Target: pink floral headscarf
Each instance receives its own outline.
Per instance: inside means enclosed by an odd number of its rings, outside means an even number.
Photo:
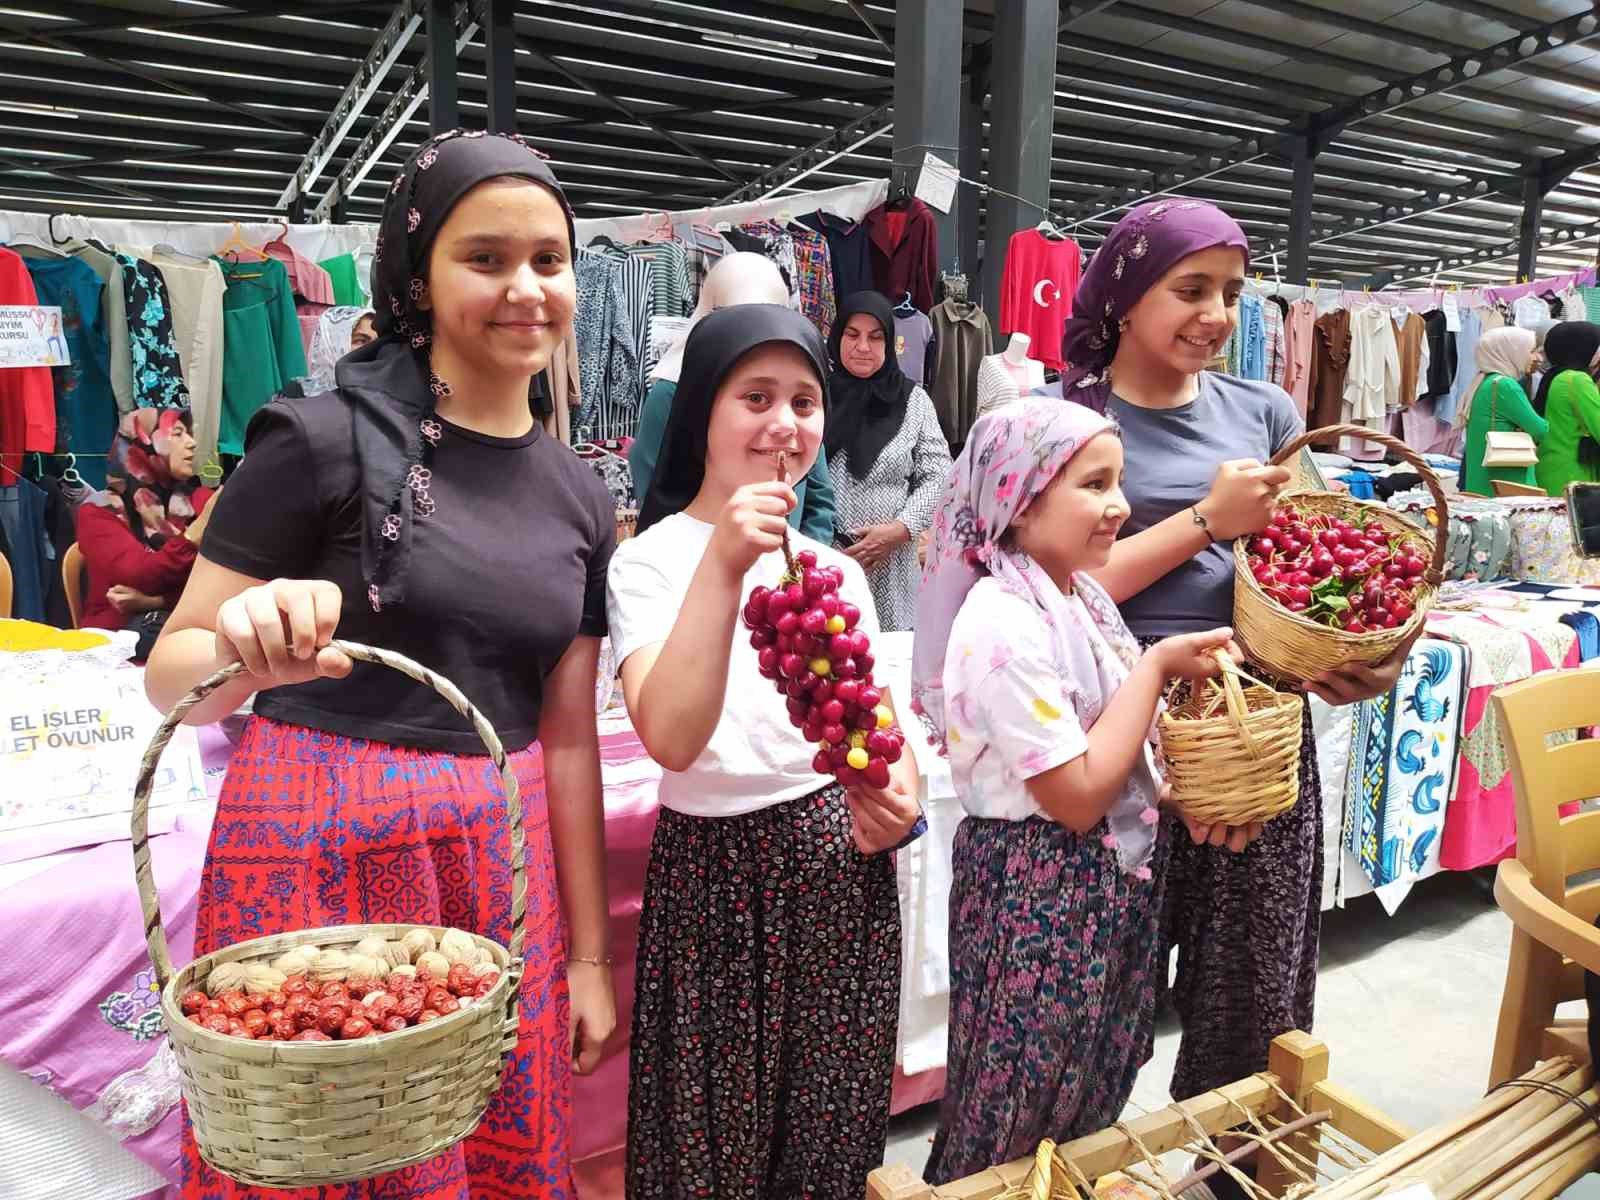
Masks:
[[[967,702],[964,696],[947,694],[944,678],[953,625],[968,595],[981,578],[990,576],[1038,609],[1053,634],[1052,658],[1062,680],[1075,680],[1074,708],[1086,731],[1137,662],[1140,650],[1109,596],[1088,576],[1075,575],[1070,601],[1031,556],[1002,542],[1012,523],[1086,444],[1098,436],[1115,433],[1115,423],[1090,408],[1049,398],[1025,398],[980,417],[952,470],[935,520],[920,591],[912,665],[912,710],[923,720],[936,747],[946,753],[950,708]],[[1125,869],[1146,871],[1155,833],[1155,788],[1133,780],[1108,815],[1108,845],[1114,844]],[[1005,630],[994,630],[987,654],[1008,655]],[[1082,623],[1086,616],[1100,636],[1084,639]]]
[[[146,545],[158,549],[169,537],[180,536],[197,513],[192,494],[202,485],[197,477],[179,482],[172,477],[169,462],[174,434],[179,427],[188,428],[190,417],[187,410],[175,409],[140,408],[126,414],[121,420],[107,459],[107,488],[91,497],[92,503],[124,513],[132,530]]]

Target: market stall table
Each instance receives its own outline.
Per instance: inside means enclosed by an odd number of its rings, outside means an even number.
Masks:
[[[76,1169],[96,1181],[73,1200],[126,1200],[177,1176],[179,1119],[174,1064],[160,1027],[125,833],[122,839],[0,867],[0,884],[7,884],[0,918],[11,952],[0,965],[0,990],[12,1019],[0,1027],[0,1058],[10,1070],[0,1084],[0,1138],[50,1149],[0,1190],[10,1200],[59,1195],[54,1181]],[[597,1071],[575,1085],[574,1155],[580,1194],[587,1200],[621,1195],[622,1149],[626,1133],[627,1045],[633,990],[633,962],[644,876],[656,818],[660,768],[647,757],[620,707],[601,717],[601,745],[618,1025]],[[921,771],[931,832],[897,858],[904,927],[901,1038],[894,1092],[895,1111],[936,1099],[943,1091],[948,979],[945,950],[951,842],[961,814],[944,763],[909,729]],[[170,832],[152,838],[152,855],[175,962],[191,957],[201,866],[230,742],[212,727],[200,736],[210,800],[181,806],[172,815]],[[880,654],[885,676],[899,695],[907,694],[910,634],[885,634]],[[45,1087],[95,1119],[71,1121]],[[116,1169],[87,1169],[89,1163],[112,1163]]]

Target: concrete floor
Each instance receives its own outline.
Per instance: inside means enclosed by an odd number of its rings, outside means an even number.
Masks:
[[[1314,1032],[1330,1045],[1330,1077],[1417,1130],[1461,1112],[1484,1094],[1511,933],[1510,921],[1495,907],[1487,889],[1488,878],[1448,873],[1419,884],[1392,918],[1372,895],[1352,901],[1347,908],[1325,914]],[[1154,1057],[1141,1074],[1128,1109],[1130,1117],[1164,1106],[1179,1039],[1177,1020],[1168,1013],[1158,1026]],[[934,1106],[903,1113],[891,1122],[886,1161],[923,1169],[938,1118]],[[1600,1197],[1593,1175],[1567,1194]]]

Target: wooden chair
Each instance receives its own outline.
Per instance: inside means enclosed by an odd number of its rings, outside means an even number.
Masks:
[[[1544,489],[1540,487],[1495,479],[1491,481],[1495,497],[1529,497],[1550,498]]]
[[[79,546],[75,541],[62,557],[62,580],[73,628],[81,628],[83,606],[84,572],[83,558]]]
[[[1535,1063],[1558,1004],[1584,997],[1583,968],[1600,972],[1600,931],[1592,924],[1600,910],[1600,880],[1569,887],[1568,879],[1600,868],[1600,811],[1561,816],[1560,807],[1600,794],[1600,740],[1574,741],[1551,748],[1548,734],[1600,724],[1600,671],[1580,669],[1541,674],[1498,690],[1492,697],[1508,753],[1517,805],[1517,857],[1500,863],[1495,886],[1495,899],[1515,924],[1491,1067],[1490,1087],[1522,1073]]]
[[[12,610],[13,580],[12,572],[8,560],[0,553],[0,618],[10,618]]]

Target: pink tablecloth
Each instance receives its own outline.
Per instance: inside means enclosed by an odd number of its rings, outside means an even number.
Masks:
[[[0,922],[8,952],[0,961],[0,1058],[128,1135],[125,1146],[169,1179],[178,1177],[178,1118],[174,1077],[160,1027],[127,841],[77,851],[5,893]],[[612,948],[617,960],[618,1027],[595,1074],[577,1082],[573,1131],[580,1195],[586,1200],[620,1197],[622,1152],[626,1134],[628,1037],[634,983],[634,955],[644,876],[656,818],[659,768],[647,759],[625,718],[601,721]],[[185,811],[174,831],[151,840],[171,956],[179,964],[191,959],[199,877],[209,831],[211,810],[202,804]],[[935,1099],[943,1092],[943,1070],[895,1079],[895,1112]],[[216,768],[227,745],[214,737],[202,740],[209,766]]]

